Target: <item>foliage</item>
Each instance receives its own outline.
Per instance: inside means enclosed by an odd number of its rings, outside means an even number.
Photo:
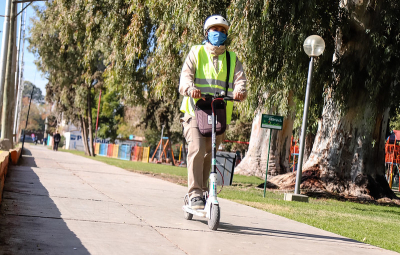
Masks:
[[[339,6],[339,1],[321,1],[317,0],[307,1],[266,1],[260,0],[256,1],[234,0],[231,5],[227,14],[233,25],[230,30],[233,36],[232,47],[244,61],[248,81],[249,97],[247,101],[247,108],[252,112],[260,107],[268,109],[277,109],[276,114],[288,115],[290,110],[288,106],[287,99],[290,91],[294,92],[294,99],[300,101],[304,100],[306,82],[309,59],[302,49],[302,45],[306,37],[312,34],[318,34],[324,39],[327,46],[324,53],[316,62],[314,70],[314,82],[310,105],[317,105],[320,113],[322,108],[322,95],[323,87],[332,81],[331,75],[332,57],[334,50],[336,29],[339,25],[343,10]]]
[[[177,89],[182,64],[191,47],[204,41],[203,24],[207,16],[214,14],[225,15],[230,22],[228,49],[235,51],[244,65],[248,82],[249,97],[241,107],[240,113],[250,119],[257,109],[276,109],[276,113],[286,115],[290,112],[295,112],[300,120],[303,105],[309,59],[303,51],[302,45],[306,37],[312,34],[318,34],[325,40],[326,50],[315,62],[310,106],[309,131],[316,132],[317,121],[321,116],[324,96],[332,96],[345,107],[350,107],[352,98],[360,92],[366,92],[369,96],[368,102],[381,108],[398,106],[399,98],[398,87],[400,47],[399,4],[394,0],[374,1],[367,4],[348,0],[346,5],[339,0],[330,1],[314,0],[287,1],[269,0],[223,0],[219,1],[161,0],[97,0],[56,0],[46,3],[46,9],[37,9],[38,17],[31,29],[30,49],[38,58],[37,64],[49,79],[46,96],[48,101],[56,103],[59,110],[72,120],[88,120],[91,112],[90,87],[96,81],[95,90],[102,88],[117,95],[122,105],[143,105],[145,112],[142,121],[149,137],[161,130],[162,125],[166,126],[165,133],[177,143],[181,137],[179,118],[180,96]],[[112,123],[101,128],[101,135],[115,135],[120,130],[125,136],[130,128],[120,115],[108,112],[105,123]],[[289,109],[287,99],[290,92],[294,94],[295,109]]]
[[[391,132],[393,130],[400,130],[400,109],[396,109],[395,113],[391,119],[390,120],[390,128]]]
[[[48,123],[47,129],[47,133],[49,134],[53,134],[57,130],[58,122],[57,116],[56,116],[53,114],[49,114],[47,117],[47,125]]]
[[[30,82],[25,80],[23,83],[23,88],[22,97],[28,97],[30,98],[32,94],[32,99],[38,103],[43,103],[44,99],[44,97],[40,88],[36,87],[33,83]],[[32,93],[32,89],[35,88],[33,92],[33,96]]]
[[[348,9],[351,16],[349,22],[342,27],[343,39],[343,44],[347,44],[339,61],[334,66],[340,79],[338,85],[335,89],[338,94],[351,104],[352,98],[356,95],[367,92],[369,99],[368,103],[374,105],[380,109],[385,109],[389,107],[399,107],[400,100],[399,86],[400,62],[400,22],[398,18],[400,14],[400,5],[398,1],[394,0],[385,0],[366,3],[365,9],[360,10],[357,5],[349,5]]]
[[[98,137],[105,139],[110,138],[112,143],[118,137],[119,133],[118,131],[123,120],[124,111],[124,107],[121,103],[118,93],[114,91],[105,91],[102,95],[100,106],[99,117],[99,124]],[[95,104],[97,108],[92,108],[93,123],[96,123],[97,111],[98,99],[97,97]]]
[[[226,133],[226,137],[224,137],[228,140],[235,141],[249,142],[249,140],[251,133],[252,125],[252,121],[247,119],[245,115],[241,115],[236,111],[234,111],[231,124],[227,130]],[[240,151],[243,153],[248,149],[248,145],[246,144],[232,143],[224,143],[225,147],[224,150],[233,152]]]
[[[100,34],[101,9],[106,7],[102,1],[79,1],[58,0],[46,3],[46,8],[43,10],[36,8],[38,19],[33,20],[33,25],[31,31],[30,45],[29,50],[35,54],[38,59],[36,64],[40,70],[45,73],[49,80],[49,82],[46,87],[46,98],[48,102],[56,103],[58,112],[63,112],[64,116],[74,122],[80,122],[83,133],[84,141],[88,138],[92,141],[92,137],[91,104],[92,104],[91,89],[92,84],[97,83],[97,87],[102,87],[102,72],[104,68],[102,61],[102,55],[97,46]],[[90,149],[85,146],[86,153],[92,154],[93,149]]]
[[[144,110],[143,106],[124,106],[124,119],[122,124],[120,124],[117,132],[119,136],[125,139],[128,139],[130,135],[136,135],[134,136],[144,137],[144,131],[145,133],[144,127],[141,127],[140,123],[141,123],[143,115],[144,115]]]
[[[164,130],[163,137],[169,137],[170,141],[172,144],[181,142],[182,138],[182,130],[181,125],[179,120],[180,116],[179,107],[179,100],[172,101],[165,98],[157,99],[153,97],[147,102],[144,116],[142,116],[142,125],[145,130],[145,134],[146,140],[149,144],[157,145],[160,139],[161,131],[164,124]]]
[[[27,125],[26,130],[29,131],[38,131],[42,132],[44,131],[45,123],[45,110],[41,105],[37,104],[33,101],[32,102],[29,111],[29,116]],[[20,122],[20,130],[25,129],[29,105],[30,98],[26,97],[22,97],[22,108]]]

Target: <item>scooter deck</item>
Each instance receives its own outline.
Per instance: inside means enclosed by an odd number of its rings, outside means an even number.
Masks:
[[[201,217],[206,217],[207,213],[207,211],[203,209],[204,210],[196,210],[192,209],[187,205],[183,205],[185,206],[182,206],[183,211],[184,211],[191,214]]]

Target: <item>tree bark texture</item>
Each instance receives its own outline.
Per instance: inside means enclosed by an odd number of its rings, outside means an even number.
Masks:
[[[82,116],[80,117],[82,133],[83,141],[82,140],[83,144],[85,153],[85,155],[90,155],[90,154],[87,142],[87,126],[85,118]]]
[[[89,85],[88,90],[87,100],[88,110],[88,126],[89,144],[89,154],[90,156],[94,156],[93,136],[93,127],[92,123],[91,98],[91,90]]]
[[[341,59],[340,65],[348,61],[353,61],[359,71],[354,73],[354,80],[356,84],[348,92],[350,96],[345,100],[341,107],[335,98],[335,84],[331,85],[327,90],[322,116],[311,154],[303,169],[302,188],[312,188],[316,183],[323,189],[333,194],[338,194],[342,196],[370,199],[377,199],[382,197],[397,198],[384,179],[385,170],[384,165],[384,147],[386,130],[389,116],[389,111],[380,106],[379,99],[372,101],[369,97],[369,92],[363,87],[363,82],[366,78],[364,70],[366,65],[370,64],[365,58],[369,48],[369,41],[365,37],[365,31],[378,13],[370,10],[370,1],[342,1],[343,6],[349,10],[351,15],[349,25],[352,32],[349,37],[343,38],[339,28],[336,41],[336,52]],[[335,80],[340,81],[341,77],[334,70]]]
[[[352,78],[353,84],[347,88],[347,95],[335,94],[336,83],[341,81],[339,69],[333,68],[334,80],[330,86],[326,89],[324,107],[310,156],[304,165],[301,183],[301,189],[313,192],[323,192],[336,196],[369,200],[384,198],[397,199],[385,179],[384,152],[385,138],[389,115],[389,109],[385,109],[382,105],[383,98],[370,99],[370,94],[364,85],[364,81],[368,78],[365,69],[370,64],[367,57],[370,47],[370,41],[366,36],[365,31],[374,20],[374,15],[380,15],[371,9],[371,1],[360,1],[352,0],[341,2],[342,6],[348,9],[351,16],[349,26],[351,32],[344,37],[339,28],[336,39],[336,53],[334,61],[339,57],[339,65],[344,65],[351,61],[355,67]],[[281,188],[291,188],[294,184],[295,176],[289,174],[269,180]],[[375,2],[378,8],[383,2]]]
[[[303,164],[307,161],[312,151],[313,146],[315,139],[315,134],[309,133],[307,133],[305,139],[305,145],[303,159]]]
[[[384,197],[394,198],[395,196],[384,179],[384,147],[386,130],[389,114],[389,110],[380,110],[373,104],[368,104],[368,93],[359,90],[358,96],[353,98],[348,109],[341,110],[332,97],[328,93],[323,110],[322,120],[320,121],[313,148],[310,156],[303,168],[303,172],[310,172],[302,178],[302,188],[310,188],[307,179],[313,179],[312,183],[319,179],[324,189],[330,193],[369,199]]]

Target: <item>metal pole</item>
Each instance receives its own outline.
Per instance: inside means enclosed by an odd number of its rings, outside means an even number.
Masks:
[[[216,117],[214,111],[212,110],[212,158],[211,173],[217,173],[216,168],[216,154],[217,150],[216,145]],[[214,99],[211,104],[212,104],[212,108],[213,110],[215,106],[214,105]],[[212,179],[211,177],[210,179]]]
[[[300,187],[302,175],[303,153],[304,155],[305,140],[307,124],[308,111],[310,92],[312,81],[312,77],[313,67],[314,57],[311,57],[311,59],[309,65],[309,69],[307,82],[306,93],[303,112],[303,120],[302,125],[301,136],[299,152],[298,162],[296,178],[295,190],[295,194],[300,194]]]
[[[1,139],[9,139],[12,147],[13,147],[12,132],[12,123],[8,123],[8,116],[12,111],[10,105],[13,99],[12,97],[13,93],[12,74],[12,64],[14,44],[14,40],[15,32],[14,34],[15,18],[15,9],[14,7],[15,5],[12,1],[11,6],[11,10],[10,27],[8,48],[7,55],[7,61],[6,65],[5,80],[3,94],[3,106],[2,110],[1,133]]]
[[[33,86],[30,99],[29,105],[28,109],[26,122],[25,129],[23,131],[23,138],[21,152],[23,152],[24,147],[25,135],[25,131],[27,127],[28,121],[30,110],[31,103],[34,91],[34,88],[36,87]]]
[[[266,173],[264,187],[264,194],[263,196],[265,199],[266,191],[267,175],[268,173],[269,158],[270,152],[270,148],[272,133],[272,129],[270,129],[269,143],[268,150],[267,164],[266,169]]]
[[[8,41],[9,43],[10,20],[11,12],[12,0],[6,0],[5,11],[5,15],[3,27],[2,47],[1,49],[0,70],[0,109],[2,108],[3,90],[4,90],[5,76],[7,59]]]
[[[95,136],[95,142],[97,142],[97,135],[98,127],[99,113],[101,98],[102,91],[100,89],[99,98],[97,113],[96,125]]]

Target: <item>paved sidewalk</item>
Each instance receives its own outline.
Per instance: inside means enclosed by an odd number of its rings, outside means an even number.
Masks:
[[[194,254],[308,254],[375,254],[398,254],[393,252],[362,243],[275,215],[243,205],[220,199],[222,217],[218,231],[209,231],[206,219],[196,217],[191,221],[185,221],[181,208],[186,188],[166,181],[134,173],[96,161],[67,153],[51,151],[39,145],[28,147],[32,155],[24,156],[23,165],[11,167],[5,186],[3,201],[0,211],[0,254]]]

